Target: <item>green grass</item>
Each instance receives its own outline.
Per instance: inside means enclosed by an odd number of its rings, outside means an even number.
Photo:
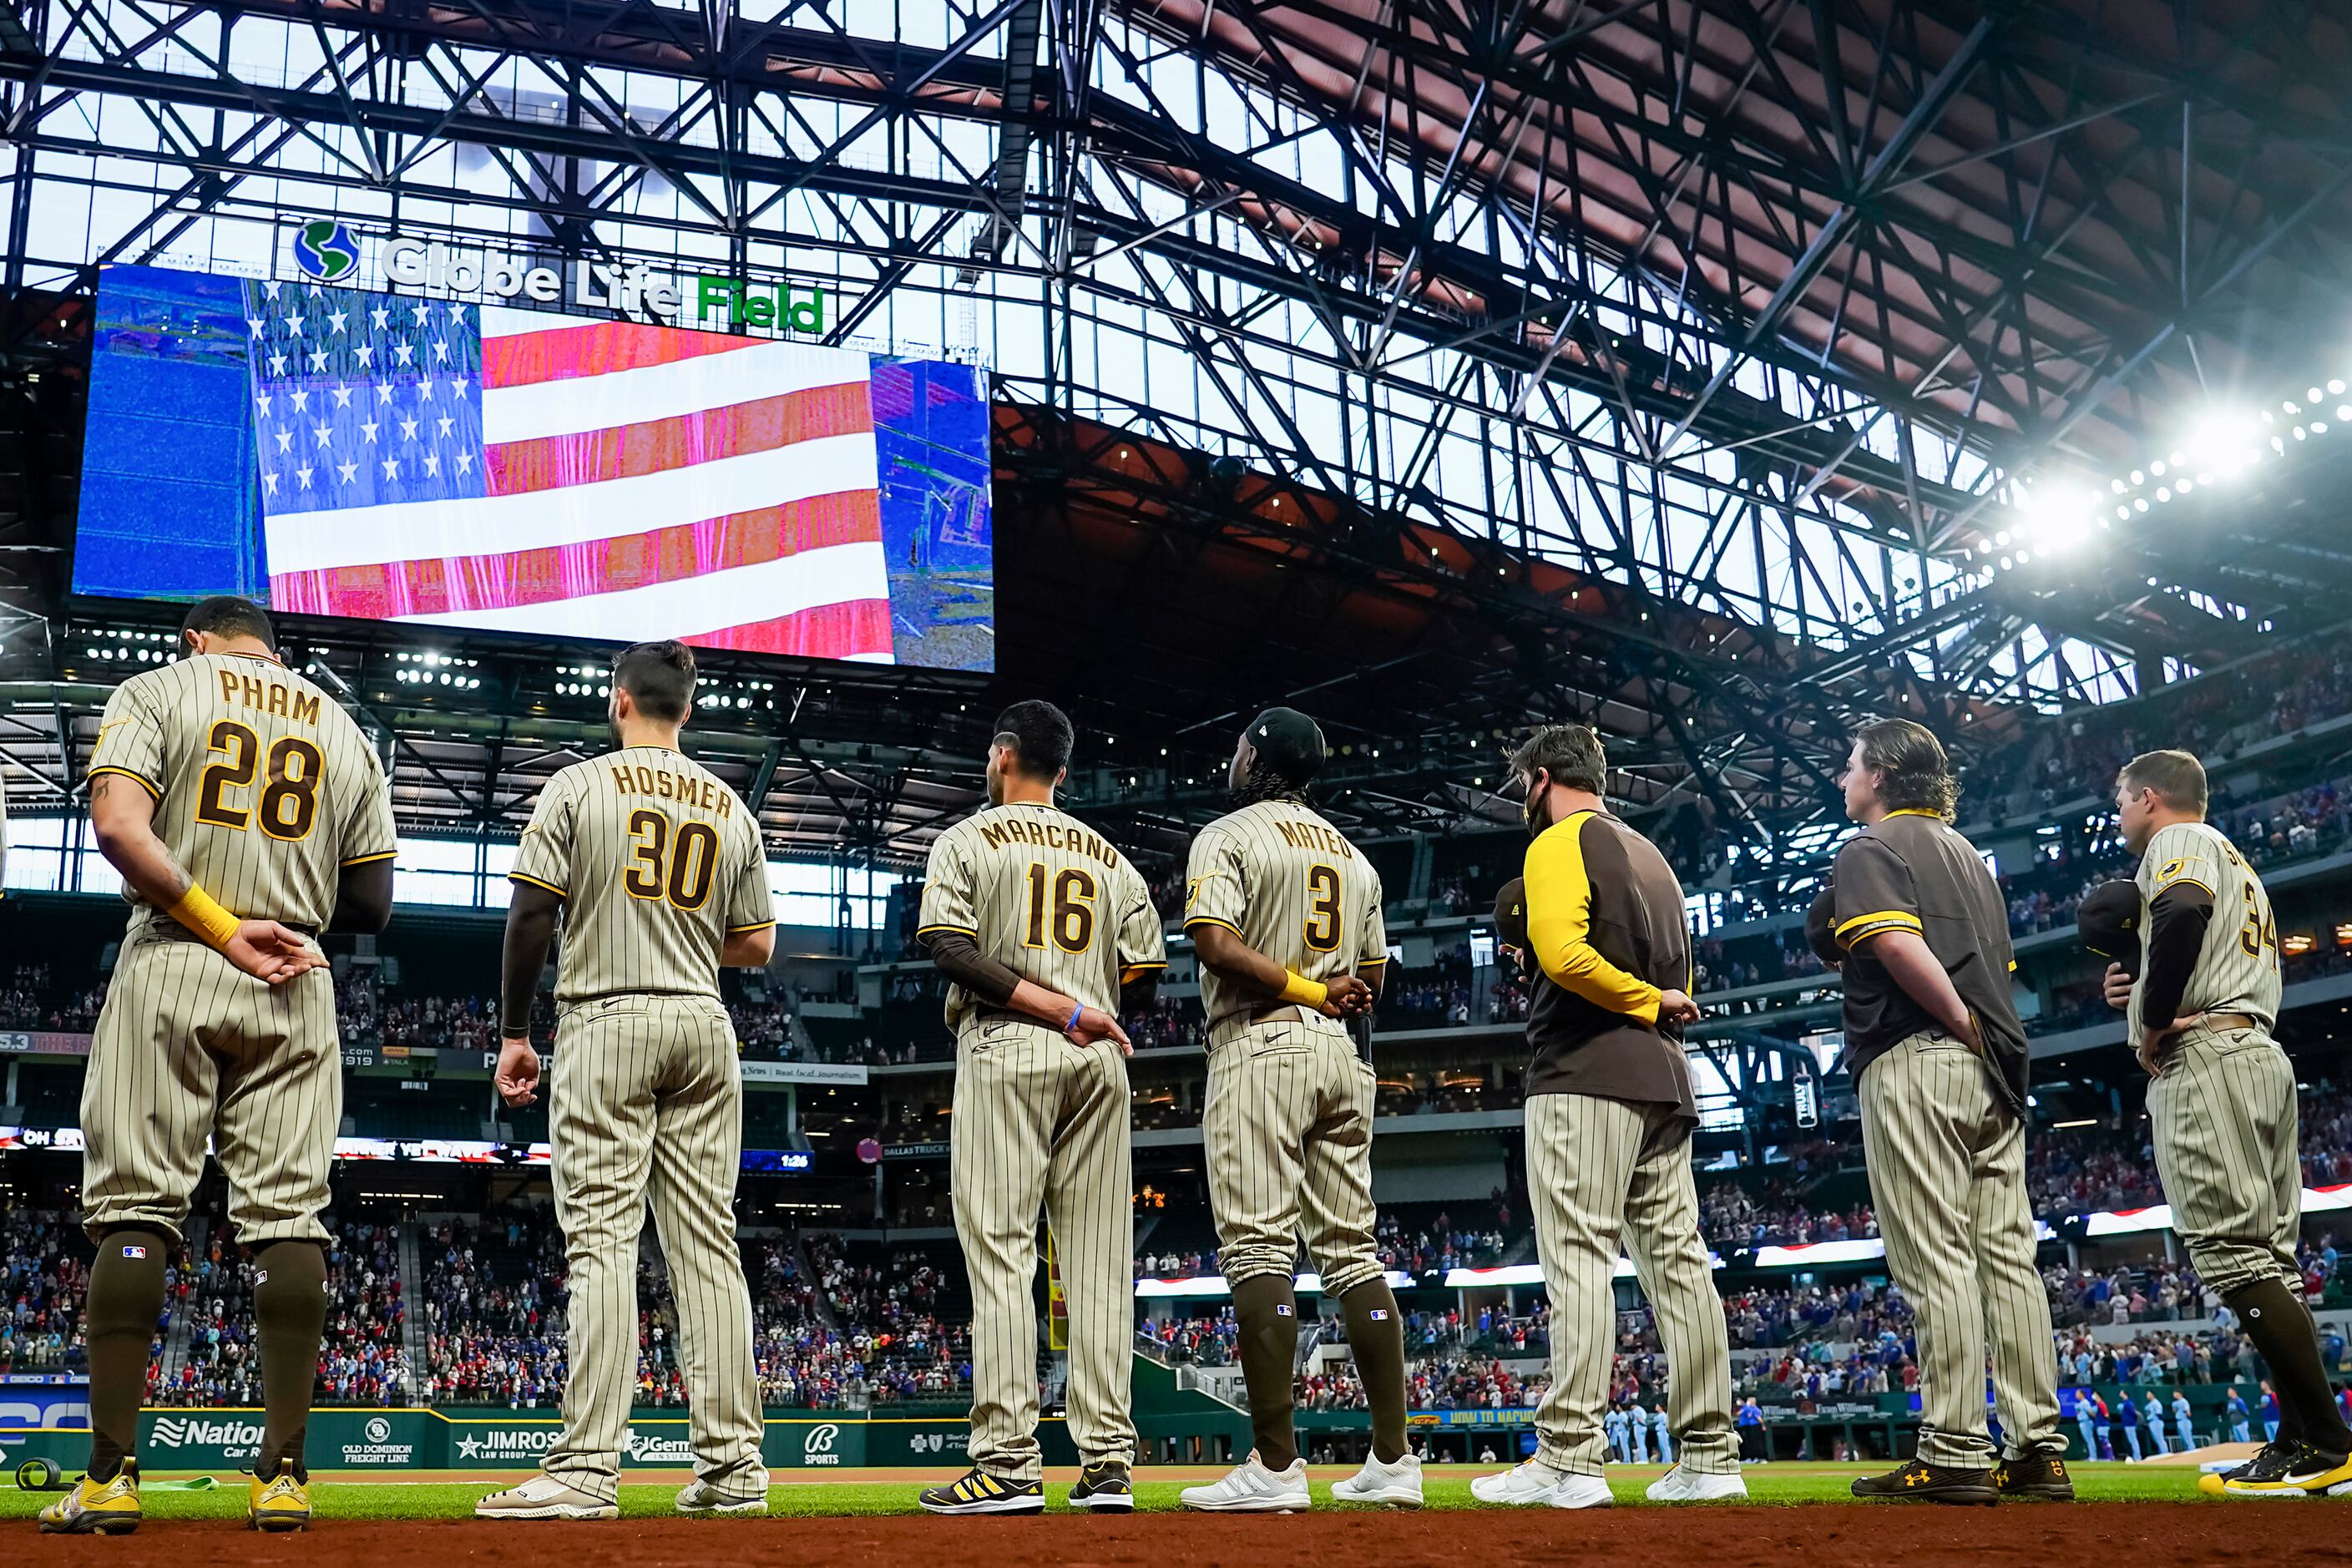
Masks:
[[[314,1505],[320,1519],[462,1519],[494,1483],[423,1483],[339,1482],[330,1476],[314,1487]],[[772,1512],[791,1518],[914,1513],[918,1481],[902,1482],[849,1481],[782,1484],[771,1492]],[[2100,1464],[2072,1467],[2078,1492],[2085,1501],[2195,1501],[2197,1471],[2185,1468]],[[1847,1481],[1870,1467],[1831,1464],[1751,1467],[1746,1473],[1753,1502],[1774,1505],[1848,1500]],[[142,1500],[148,1518],[158,1520],[236,1520],[243,1517],[246,1489],[243,1477],[223,1477],[221,1486],[210,1491],[184,1491],[152,1486]],[[1484,1467],[1433,1467],[1424,1484],[1430,1509],[1475,1508],[1468,1483]],[[631,1484],[620,1491],[625,1516],[659,1517],[670,1514],[674,1486]],[[1176,1510],[1182,1482],[1145,1480],[1138,1485],[1139,1504],[1146,1511]],[[29,1518],[48,1498],[0,1484],[0,1520]],[[1620,1503],[1640,1504],[1643,1488],[1659,1472],[1654,1468],[1612,1474],[1612,1486]],[[1318,1480],[1314,1489],[1318,1508],[1330,1506],[1328,1482]],[[1058,1511],[1066,1485],[1048,1485],[1049,1506]]]

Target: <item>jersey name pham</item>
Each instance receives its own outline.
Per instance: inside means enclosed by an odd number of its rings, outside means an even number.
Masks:
[[[221,702],[226,706],[241,707],[316,728],[320,719],[320,704],[319,695],[291,689],[285,681],[264,675],[222,668],[217,674]]]

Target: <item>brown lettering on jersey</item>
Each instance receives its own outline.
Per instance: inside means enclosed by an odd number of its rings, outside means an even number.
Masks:
[[[705,788],[707,798],[714,802],[717,814],[722,821],[730,817],[733,800],[732,791],[718,788],[706,782]]]
[[[664,770],[656,775],[656,792],[662,799],[672,799],[677,797],[676,776]]]
[[[257,677],[247,676],[239,678],[240,694],[245,706],[257,709],[263,709],[266,699],[262,681]]]
[[[269,684],[268,710],[272,716],[288,717],[289,712],[289,692],[288,688],[281,683],[273,682]]]
[[[317,695],[297,691],[293,697],[291,717],[298,722],[314,727],[319,723],[320,710],[320,700]]]
[[[221,701],[225,704],[234,703],[237,700],[239,678],[234,670],[223,669],[218,672],[221,687]]]
[[[1005,842],[1005,835],[1001,825],[991,824],[981,826],[981,836],[991,848],[999,849],[1003,848]]]
[[[1352,847],[1342,835],[1324,825],[1276,818],[1275,826],[1288,847],[1336,855],[1348,859],[1353,859]]]
[[[629,768],[623,765],[613,765],[610,769],[617,793],[625,794],[635,793]]]
[[[651,794],[655,793],[654,770],[645,764],[638,764],[634,769],[639,793]]]

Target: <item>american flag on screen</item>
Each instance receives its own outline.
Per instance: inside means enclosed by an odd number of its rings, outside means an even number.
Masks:
[[[860,353],[676,329],[269,281],[247,285],[251,391],[272,605],[282,610],[622,641],[675,637],[704,647],[889,663],[892,632],[867,357]]]

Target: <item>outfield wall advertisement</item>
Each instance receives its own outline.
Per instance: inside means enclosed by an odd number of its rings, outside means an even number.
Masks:
[[[558,1439],[562,1423],[551,1415],[514,1415],[427,1410],[324,1408],[313,1411],[306,1439],[308,1462],[320,1471],[514,1470],[535,1467]],[[956,1465],[964,1463],[969,1428],[961,1418],[877,1416],[851,1412],[805,1411],[769,1416],[761,1451],[771,1469],[830,1469],[877,1465]],[[252,1466],[264,1434],[260,1410],[148,1409],[142,1413],[142,1456],[152,1472],[231,1472]],[[66,1469],[81,1466],[87,1452],[87,1405],[76,1399],[69,1426],[43,1422],[44,1412],[20,1408],[0,1435],[7,1464],[46,1456]],[[682,1414],[633,1417],[622,1455],[624,1468],[683,1469],[692,1467],[687,1417]],[[1042,1423],[1040,1435],[1048,1464],[1076,1464],[1076,1455],[1061,1421]]]

